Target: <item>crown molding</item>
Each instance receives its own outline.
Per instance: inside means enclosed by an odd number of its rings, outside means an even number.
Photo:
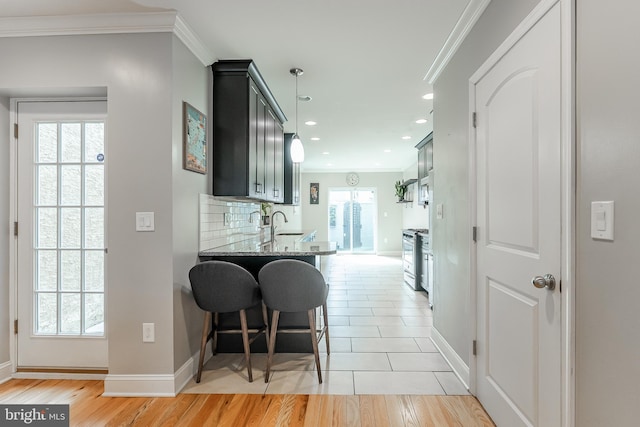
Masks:
[[[431,86],[435,82],[441,73],[454,55],[490,2],[492,0],[470,0],[437,56],[424,78]]]
[[[177,15],[173,32],[185,45],[201,62],[203,65],[208,66],[212,64],[216,58],[197,35],[180,15]]]
[[[133,13],[50,16],[0,18],[0,37],[24,37],[47,36],[113,34],[136,33],[152,33],[165,32],[175,34],[204,65],[209,65],[214,61],[214,56],[207,48],[197,35],[176,11],[167,11],[163,12]]]

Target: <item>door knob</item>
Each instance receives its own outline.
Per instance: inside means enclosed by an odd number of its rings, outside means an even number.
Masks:
[[[537,276],[532,279],[531,282],[536,288],[546,288],[549,290],[555,290],[556,282],[554,276],[550,274],[547,274],[543,276]]]

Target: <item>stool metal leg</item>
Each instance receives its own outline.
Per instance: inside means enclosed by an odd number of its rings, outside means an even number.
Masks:
[[[277,329],[278,325],[279,317],[280,312],[276,310],[273,310],[272,317],[271,331],[269,341],[267,364],[265,378],[265,384],[269,381],[271,367],[275,346]]]
[[[217,355],[218,332],[219,320],[219,313],[215,312],[213,316],[213,329],[212,334],[213,332],[212,351],[213,355]]]
[[[211,326],[211,312],[205,312],[203,325],[203,329],[201,339],[200,353],[199,358],[197,374],[196,379],[196,383],[199,383],[201,379],[201,374],[202,372],[205,353],[206,344],[208,340],[209,334],[209,329]]]
[[[326,303],[322,305],[322,306],[324,325],[323,332],[324,330],[325,340],[327,353],[329,356],[330,352],[329,333],[328,318],[327,307]]]
[[[248,329],[246,315],[246,310],[242,309],[239,311],[240,317],[241,329],[242,333],[242,337],[246,364],[247,365],[248,377],[249,382],[253,382],[252,371],[250,353],[250,349],[248,333]]]
[[[315,314],[314,310],[308,310],[308,314],[310,327],[310,332],[312,340],[312,344],[318,376],[319,383],[322,384],[322,377],[320,363],[318,345],[318,341],[316,329]]]

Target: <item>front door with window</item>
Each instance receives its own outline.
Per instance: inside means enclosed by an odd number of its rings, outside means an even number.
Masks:
[[[105,227],[105,135],[106,101],[52,102],[17,101],[15,105],[19,130],[17,157],[17,216],[18,220],[17,267],[18,368],[64,368],[95,369],[108,367],[105,308],[105,264],[106,260]]]

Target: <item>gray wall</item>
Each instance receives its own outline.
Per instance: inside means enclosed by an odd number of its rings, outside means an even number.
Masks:
[[[379,254],[399,255],[401,251],[402,212],[403,204],[396,203],[394,184],[397,180],[402,180],[402,173],[359,173],[360,182],[356,188],[376,188],[378,205],[377,231],[378,245],[377,250]],[[349,188],[345,181],[346,173],[303,173],[301,181],[301,196],[302,200],[301,207],[302,229],[307,230],[313,229],[317,230],[317,240],[326,240],[328,236],[328,191],[329,187],[342,188]],[[318,182],[320,185],[319,204],[313,206],[309,202],[309,186],[311,182]]]
[[[638,176],[640,169],[640,116],[638,80],[640,65],[638,54],[640,3],[622,0],[603,2],[595,0],[579,0],[577,4],[577,146],[578,150],[576,324],[576,426],[638,426],[638,405],[640,401],[640,314],[640,296],[638,256],[640,238]],[[590,239],[590,202],[615,200],[615,239],[612,243]]]
[[[469,226],[469,142],[468,138],[469,120],[469,95],[468,84],[469,78],[514,29],[539,1],[535,0],[493,0],[452,59],[434,84],[434,193],[431,205],[443,204],[443,219],[433,219],[432,244],[434,253],[435,297],[437,304],[434,310],[434,326],[464,362],[469,365],[469,349],[471,341],[469,297],[470,293],[470,254],[471,236]]]
[[[3,59],[1,94],[45,94],[54,88],[60,94],[73,95],[91,88],[106,87],[108,95],[108,117],[107,242],[109,250],[106,270],[108,285],[107,312],[107,330],[109,341],[109,370],[111,374],[170,374],[174,373],[173,306],[173,190],[172,167],[175,154],[173,131],[175,118],[172,89],[172,33],[155,34],[0,38],[0,55]],[[156,231],[152,233],[135,233],[135,211],[154,211]],[[155,322],[156,343],[142,343],[142,322]]]
[[[176,370],[188,360],[191,356],[199,351],[199,341],[202,324],[202,312],[196,305],[192,295],[188,275],[189,269],[198,262],[197,255],[199,248],[199,193],[206,193],[210,179],[210,174],[204,175],[183,169],[183,152],[182,101],[187,102],[206,115],[210,121],[212,117],[208,112],[210,90],[209,85],[210,69],[202,65],[184,45],[174,36],[173,41],[173,86],[172,113],[173,117],[172,148],[173,202],[173,275],[174,333],[174,369]],[[212,129],[208,121],[208,128]]]
[[[10,186],[9,153],[10,141],[9,137],[10,133],[9,118],[9,101],[8,97],[0,96],[0,366],[4,363],[8,362],[10,358],[10,319],[9,315],[10,311],[9,290],[9,250],[12,240],[13,242],[10,223],[10,211],[9,194]]]

